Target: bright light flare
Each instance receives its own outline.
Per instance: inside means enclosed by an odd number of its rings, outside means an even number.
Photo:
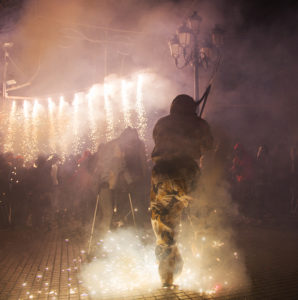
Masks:
[[[124,121],[124,126],[127,127],[132,127],[132,125],[130,113],[130,107],[128,99],[128,85],[127,81],[123,80],[122,79],[121,86],[122,102],[122,106]]]
[[[113,90],[111,84],[105,83],[104,86],[104,100],[106,116],[106,138],[108,142],[114,138],[114,121],[112,108],[111,104],[111,100],[110,98]]]
[[[84,267],[82,274],[83,282],[89,290],[91,294],[107,295],[111,294],[116,295],[133,293],[137,290],[145,290],[150,291],[154,288],[159,287],[160,283],[158,272],[158,267],[155,261],[154,247],[145,245],[134,233],[130,231],[121,230],[117,232],[109,232],[102,243],[102,252],[95,261]]]
[[[138,116],[138,124],[139,134],[142,139],[146,138],[145,137],[145,133],[147,126],[147,119],[146,114],[143,103],[143,77],[140,73],[140,75],[138,75],[137,84],[137,90],[136,95],[137,99],[136,104],[136,109]]]
[[[27,119],[29,118],[29,112],[30,104],[26,99],[23,103],[23,110],[24,118]]]
[[[4,144],[4,151],[6,152],[13,151],[14,146],[15,134],[16,113],[17,105],[16,106],[16,101],[13,101],[11,105],[10,111],[9,115],[8,120],[7,132],[6,141]]]
[[[32,118],[36,118],[37,117],[39,112],[39,108],[40,104],[39,105],[38,99],[35,99],[32,112]]]
[[[48,98],[48,108],[51,115],[53,113],[55,108],[55,104],[52,99],[53,98]]]
[[[64,156],[75,151],[78,153],[87,148],[95,152],[99,143],[110,141],[121,133],[128,126],[138,129],[139,135],[142,139],[144,137],[145,127],[147,126],[146,117],[143,105],[143,87],[144,79],[141,75],[132,79],[115,77],[109,77],[104,84],[95,84],[85,93],[81,92],[75,94],[71,105],[67,102],[62,95],[56,99],[49,97],[41,99],[28,100],[18,103],[15,101],[8,103],[4,108],[4,115],[1,127],[4,134],[3,150],[12,152],[16,154],[20,154],[25,157],[32,157],[41,152],[47,153],[55,151],[58,154]],[[23,141],[21,137],[26,126],[31,144],[30,149],[24,145]],[[23,153],[28,150],[32,154]]]
[[[100,96],[100,86],[97,84],[96,84],[92,86],[89,90],[86,96],[88,100],[88,105],[89,103],[91,104],[94,100]]]
[[[66,103],[63,96],[60,96],[59,101],[59,114],[61,115],[65,106],[66,106]]]

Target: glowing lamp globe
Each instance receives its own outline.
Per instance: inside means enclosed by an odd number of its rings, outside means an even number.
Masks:
[[[170,39],[168,44],[169,44],[171,55],[173,58],[177,59],[179,57],[180,51],[180,47],[179,40],[176,34],[172,39]]]
[[[224,30],[217,24],[216,24],[212,31],[211,35],[212,41],[212,43],[215,45],[213,46],[219,47],[223,46],[224,42]]]
[[[200,27],[202,19],[197,13],[196,10],[188,19],[189,26],[194,32],[195,33],[199,33],[200,29]]]
[[[177,33],[180,45],[184,48],[190,45],[191,37],[191,32],[189,28],[187,27],[185,23],[184,23],[177,29]]]

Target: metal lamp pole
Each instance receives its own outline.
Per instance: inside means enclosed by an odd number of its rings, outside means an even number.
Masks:
[[[200,99],[199,94],[199,61],[197,49],[198,47],[197,37],[195,34],[194,39],[194,55],[193,59],[194,77],[194,100],[197,101]]]

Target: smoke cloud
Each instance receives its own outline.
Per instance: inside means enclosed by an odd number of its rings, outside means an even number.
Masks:
[[[204,115],[213,128],[224,128],[222,134],[233,141],[240,138],[257,150],[257,144],[265,143],[270,146],[282,141],[297,143],[296,119],[297,44],[292,30],[297,23],[297,9],[291,6],[274,15],[274,21],[265,18],[259,10],[264,12],[264,7],[250,5],[245,1],[228,0],[224,1],[135,1],[109,1],[81,0],[63,1],[34,0],[25,2],[16,8],[2,11],[6,23],[1,28],[0,40],[2,44],[8,41],[15,43],[9,52],[13,62],[9,61],[7,80],[15,79],[18,85],[30,82],[29,86],[7,93],[11,96],[37,97],[41,106],[39,124],[42,132],[52,129],[44,124],[44,116],[50,120],[49,96],[59,116],[59,96],[65,97],[64,121],[51,140],[50,133],[39,136],[44,148],[59,141],[70,150],[49,149],[53,151],[68,151],[75,149],[71,143],[74,134],[80,135],[83,139],[95,140],[94,150],[98,143],[117,136],[123,127],[114,128],[114,135],[108,137],[105,128],[102,133],[96,126],[93,136],[86,137],[92,130],[92,124],[98,124],[111,118],[106,116],[104,84],[114,84],[113,96],[108,96],[113,110],[118,111],[118,99],[123,97],[121,88],[123,79],[131,83],[132,89],[128,88],[127,97],[134,100],[137,96],[137,75],[143,73],[143,87],[142,102],[145,108],[147,121],[145,137],[149,152],[152,147],[151,131],[157,119],[168,112],[170,102],[179,93],[193,94],[193,71],[190,66],[181,71],[176,68],[170,56],[167,41],[175,32],[178,25],[196,9],[203,18],[201,36],[204,40],[215,23],[222,23],[226,29],[225,45],[223,51],[223,61],[214,83]],[[182,227],[183,232],[190,232],[190,236],[184,235],[180,242],[185,259],[184,273],[181,277],[180,286],[197,290],[212,291],[224,287],[231,288],[247,281],[241,253],[234,243],[233,232],[229,218],[237,217],[237,210],[230,197],[228,184],[220,174],[220,169],[211,164],[211,173],[203,171],[200,188],[195,196],[196,201],[191,207],[191,219],[187,218]],[[100,279],[103,285],[113,288],[110,274],[118,276],[119,288],[124,285],[124,275],[129,274],[131,278],[135,278],[140,287],[153,288],[158,279],[152,244],[145,242],[130,231],[122,231],[108,234],[103,240],[103,247],[106,258],[98,260],[87,266],[82,276],[90,291],[94,291]],[[34,113],[34,100],[25,105],[21,100],[16,104],[17,118],[13,119],[15,131],[32,133],[32,122],[26,126],[20,126],[26,118],[26,106],[30,116]],[[94,116],[90,118],[87,104],[89,90],[94,84],[96,107]],[[5,123],[13,111],[10,103],[2,109],[5,116],[2,120],[2,136],[9,137]],[[200,69],[200,93],[202,94],[213,71]],[[28,149],[25,143],[16,147],[15,151],[25,153]],[[85,143],[76,150],[84,150]],[[40,151],[40,147],[34,150],[35,155]],[[69,131],[63,131],[69,123]],[[149,279],[152,287],[146,286]],[[77,110],[73,102],[81,107]],[[77,112],[77,123],[73,119]],[[120,114],[115,113],[113,120]],[[103,280],[100,274],[106,274]],[[199,228],[198,232],[191,227]],[[89,124],[85,122],[87,115]],[[131,289],[137,286],[125,287]]]

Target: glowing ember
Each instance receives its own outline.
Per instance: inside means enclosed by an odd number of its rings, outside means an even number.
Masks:
[[[138,76],[137,87],[137,97],[136,108],[138,116],[138,127],[140,132],[140,136],[143,140],[145,136],[145,132],[147,124],[147,120],[145,110],[143,104],[143,79],[142,75],[140,75]]]

